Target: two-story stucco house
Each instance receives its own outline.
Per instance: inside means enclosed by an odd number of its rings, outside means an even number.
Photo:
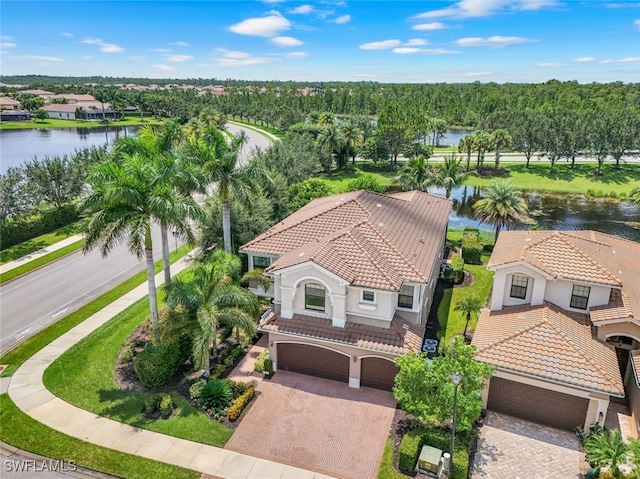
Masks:
[[[640,359],[636,354],[640,352],[640,244],[594,231],[519,231],[501,233],[487,267],[495,273],[490,308],[482,312],[473,339],[477,349],[475,358],[498,367],[483,397],[487,409],[569,430],[597,423],[604,424],[610,401],[628,401],[637,427],[640,423],[640,400],[637,369]]]
[[[277,370],[287,370],[346,382],[352,387],[365,386],[391,390],[397,370],[394,360],[398,355],[421,349],[427,317],[442,262],[447,224],[452,204],[450,200],[416,191],[385,195],[364,191],[357,191],[314,200],[241,248],[248,256],[250,269],[261,268],[274,280],[271,292],[256,291],[273,297],[273,310],[267,313],[260,322],[259,329],[269,335],[270,356]]]

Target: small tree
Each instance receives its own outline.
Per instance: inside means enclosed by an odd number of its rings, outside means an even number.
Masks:
[[[470,430],[474,422],[480,415],[482,408],[482,400],[479,393],[485,386],[484,380],[490,378],[494,367],[474,360],[475,346],[465,345],[461,338],[457,338],[446,348],[443,356],[436,357],[432,362],[427,361],[426,355],[422,353],[407,354],[396,359],[396,364],[401,368],[395,379],[394,396],[402,408],[408,413],[426,423],[440,423],[452,417],[454,394],[454,385],[451,378],[455,372],[463,376],[458,388],[456,410],[458,420],[457,424],[460,430]]]
[[[466,320],[465,327],[462,335],[466,338],[467,329],[472,315],[478,315],[482,309],[483,303],[481,299],[476,296],[465,296],[462,300],[458,302],[454,308],[454,310],[460,312],[464,315]]]
[[[586,459],[590,464],[599,467],[607,467],[615,479],[623,477],[622,473],[618,467],[625,463],[628,451],[628,447],[622,438],[620,431],[615,430],[605,430],[598,434],[591,435],[585,442],[584,447]]]
[[[32,112],[32,119],[36,121],[43,121],[49,118],[47,111],[41,108],[38,109]]]

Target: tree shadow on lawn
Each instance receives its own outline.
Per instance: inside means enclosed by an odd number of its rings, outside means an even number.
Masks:
[[[22,259],[26,260],[31,259],[27,256],[33,253],[49,246],[46,242],[39,240],[30,240],[14,246],[0,253],[3,262],[7,262]]]
[[[604,165],[602,169],[602,175],[596,175],[596,165],[588,165],[580,164],[571,169],[569,165],[563,162],[556,164],[553,171],[550,171],[550,165],[531,165],[527,170],[526,165],[514,165],[509,168],[511,172],[524,174],[526,173],[555,180],[570,182],[578,178],[584,178],[588,180],[604,184],[616,184],[620,185],[627,184],[633,181],[640,181],[640,168],[632,167],[626,167],[617,168],[613,165]]]

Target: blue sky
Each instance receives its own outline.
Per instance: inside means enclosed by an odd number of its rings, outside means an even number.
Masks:
[[[640,2],[620,0],[484,0],[438,1],[237,1],[52,1],[2,0],[0,7],[0,70],[4,75],[32,74],[72,76],[102,75],[159,78],[203,78],[261,80],[412,82],[542,82],[551,79],[591,82],[640,82]]]

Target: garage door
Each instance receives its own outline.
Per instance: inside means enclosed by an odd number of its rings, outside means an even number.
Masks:
[[[535,422],[559,428],[573,431],[576,427],[584,425],[588,404],[588,399],[565,394],[495,377],[490,380],[488,403],[488,409]]]
[[[369,387],[391,391],[394,384],[394,379],[399,370],[393,361],[380,358],[363,358],[361,361],[361,378],[360,385],[364,387]]]
[[[349,365],[350,357],[324,348],[309,345],[286,343],[279,343],[277,346],[277,369],[295,372],[343,382],[348,382],[349,376]]]

